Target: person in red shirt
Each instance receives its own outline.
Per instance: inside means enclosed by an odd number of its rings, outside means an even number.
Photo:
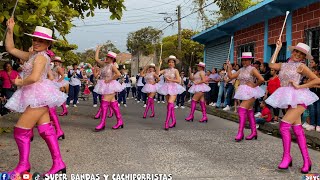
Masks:
[[[266,101],[261,101],[260,104],[260,108],[262,109],[261,111],[261,115],[257,118],[256,119],[257,128],[260,126],[257,124],[264,124],[266,122],[270,122],[272,118],[271,112],[269,108],[267,106],[265,102]]]
[[[264,99],[264,100],[277,90],[281,85],[280,84],[280,80],[277,74],[278,73],[275,69],[271,69],[270,72],[270,73],[272,76],[269,80],[267,84],[267,88],[266,93]],[[278,108],[273,108],[274,117],[274,121],[278,121],[279,114],[280,109]],[[285,113],[283,110],[283,114]]]

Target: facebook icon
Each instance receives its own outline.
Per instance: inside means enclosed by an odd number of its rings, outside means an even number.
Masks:
[[[6,173],[2,173],[1,176],[1,180],[8,180],[9,179],[9,175]]]

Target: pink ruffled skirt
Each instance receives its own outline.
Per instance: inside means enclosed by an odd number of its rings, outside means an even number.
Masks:
[[[152,93],[157,92],[159,88],[159,84],[155,83],[157,84],[145,84],[145,86],[140,90],[144,93]]]
[[[59,88],[64,87],[70,84],[69,83],[69,82],[65,80],[63,80],[60,82],[54,81],[53,84],[54,82],[55,86]]]
[[[107,94],[112,94],[114,93],[123,91],[125,87],[122,86],[118,81],[114,80],[113,80],[109,83],[105,83],[105,80],[98,80],[98,81],[93,91],[97,93],[98,94],[104,95]]]
[[[237,90],[235,94],[234,98],[240,100],[248,100],[252,98],[254,98],[256,99],[264,96],[265,94],[264,90],[260,87],[259,86],[254,88],[251,87],[247,85],[240,85]]]
[[[185,91],[187,90],[182,86],[176,83],[165,83],[159,87],[158,92],[159,94],[166,95],[176,95],[181,94]]]
[[[284,109],[289,108],[290,105],[292,108],[296,108],[298,104],[303,104],[307,106],[312,104],[320,98],[317,95],[306,88],[302,89],[296,89],[293,87],[280,87],[271,95],[266,99],[266,103],[270,105],[275,108],[279,108]]]
[[[192,85],[188,91],[189,92],[195,94],[193,93],[200,92],[209,92],[211,89],[209,86],[204,83],[200,83],[202,84]]]
[[[48,106],[49,108],[57,106],[61,106],[66,100],[68,96],[64,93],[57,89],[57,88],[53,82],[47,79],[37,82],[30,85],[24,86],[17,90],[13,95],[8,101],[5,106],[5,107],[9,109],[20,113],[25,111],[28,106],[32,107],[30,108],[35,108],[44,107]]]

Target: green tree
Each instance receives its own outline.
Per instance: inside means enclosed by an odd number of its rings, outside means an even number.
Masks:
[[[192,66],[198,62],[203,60],[203,54],[204,46],[192,40],[191,39],[192,36],[199,33],[188,29],[183,29],[181,32],[182,37],[181,40],[181,48],[182,46],[181,52],[181,56],[179,57],[182,57],[180,65],[182,69],[186,69],[189,67],[187,66]],[[162,57],[163,59],[171,55],[177,55],[178,51],[178,36],[176,33],[175,35],[164,37],[162,41],[163,45],[163,52]]]
[[[79,1],[71,0],[73,1],[65,0],[19,0],[19,2],[15,12],[15,26],[14,31],[16,47],[26,50],[31,46],[31,38],[26,37],[23,33],[25,32],[29,33],[34,31],[34,27],[38,25],[47,27],[55,30],[56,31],[55,35],[57,36],[57,34],[61,35],[64,40],[66,40],[65,35],[69,33],[73,25],[71,20],[74,18],[83,18],[86,16],[94,16],[93,12],[96,8],[101,9],[108,9],[111,13],[110,19],[121,19],[123,9],[125,9],[124,4],[124,0],[85,0]],[[7,19],[9,19],[15,3],[15,0],[2,0],[0,4],[0,39],[2,39],[6,28],[6,23]]]
[[[199,9],[199,15],[203,21],[205,27],[207,28],[215,24],[225,20],[233,16],[262,1],[263,0],[193,0],[195,7]],[[215,19],[211,19],[208,17],[208,13],[206,13],[204,6],[209,3],[213,3],[212,2],[216,3],[220,10],[216,11],[209,11],[209,16],[212,15],[218,17]]]
[[[137,53],[141,53],[145,55],[148,55],[153,53],[155,49],[155,45],[158,43],[159,43],[161,35],[162,35],[162,31],[157,29],[150,26],[149,27],[143,28],[137,31],[129,33],[128,37],[127,38],[127,48],[130,53],[131,51],[131,54],[136,55]]]

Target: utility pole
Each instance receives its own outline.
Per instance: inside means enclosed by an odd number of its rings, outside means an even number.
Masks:
[[[181,7],[179,4],[177,8],[178,23],[178,48],[179,56],[182,56],[181,55]],[[178,57],[180,58],[182,57],[180,57]]]

